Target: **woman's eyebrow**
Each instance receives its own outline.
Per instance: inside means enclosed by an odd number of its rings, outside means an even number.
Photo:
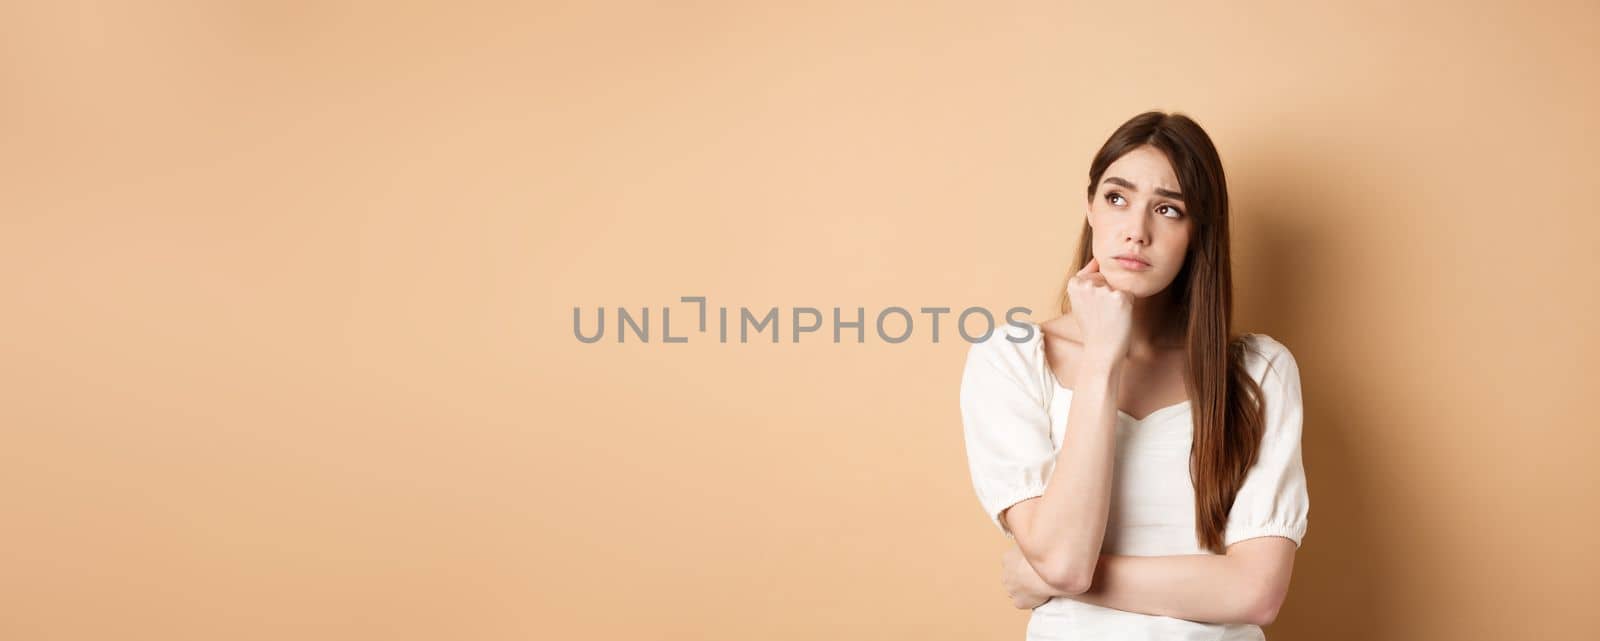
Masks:
[[[1101,182],[1106,183],[1116,184],[1135,191],[1139,191],[1138,187],[1128,180],[1118,177],[1107,177]],[[1155,188],[1154,192],[1158,195],[1179,200],[1184,200],[1181,193],[1159,188]]]

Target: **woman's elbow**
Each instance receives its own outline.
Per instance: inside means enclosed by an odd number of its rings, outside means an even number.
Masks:
[[[1031,526],[1031,511],[1021,513],[1013,525],[1015,529],[1014,537],[1024,557],[1041,579],[1052,588],[1068,595],[1082,594],[1090,588],[1095,570],[1095,564],[1099,559],[1097,554],[1086,561],[1073,560],[1064,547],[1043,545]]]
[[[1275,610],[1258,609],[1249,614],[1246,618],[1246,622],[1254,625],[1263,627],[1271,625],[1275,621],[1277,614]]]
[[[1285,595],[1278,593],[1270,593],[1259,596],[1246,613],[1247,622],[1259,626],[1267,626],[1273,623],[1278,615],[1284,600]]]
[[[1043,564],[1047,569],[1040,571],[1040,578],[1056,590],[1067,595],[1081,595],[1090,589],[1094,572],[1094,568],[1090,565],[1079,563],[1057,563]]]
[[[1085,592],[1089,589],[1094,570],[1092,566],[1070,560],[1065,554],[1058,550],[1041,551],[1023,543],[1023,537],[1019,536],[1017,540],[1023,557],[1039,579],[1056,591],[1068,595],[1077,595]]]

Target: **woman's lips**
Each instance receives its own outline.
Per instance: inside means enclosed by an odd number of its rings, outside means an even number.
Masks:
[[[1119,257],[1115,257],[1114,260],[1125,269],[1132,271],[1142,271],[1150,269],[1150,265],[1144,263],[1136,260]]]

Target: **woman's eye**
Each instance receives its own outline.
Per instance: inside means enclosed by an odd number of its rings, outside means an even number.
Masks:
[[[1170,212],[1175,215],[1174,217],[1182,217],[1182,212],[1176,208],[1172,206],[1168,205],[1163,205],[1157,208],[1159,213],[1162,210],[1166,210]]]
[[[1120,194],[1113,192],[1106,195],[1106,200],[1115,205],[1119,205],[1123,203],[1119,202],[1125,200]]]

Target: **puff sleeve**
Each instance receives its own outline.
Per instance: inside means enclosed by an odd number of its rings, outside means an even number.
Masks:
[[[1231,508],[1224,536],[1224,547],[1242,540],[1264,536],[1280,536],[1292,540],[1298,550],[1307,530],[1309,509],[1308,487],[1301,455],[1303,408],[1298,364],[1287,347],[1267,336],[1256,334],[1255,338],[1258,352],[1265,363],[1264,371],[1257,379],[1262,389],[1265,405],[1263,438],[1256,461],[1249,470]]]
[[[963,423],[965,446],[972,481],[979,502],[993,524],[1010,539],[1015,536],[998,518],[1005,509],[1021,501],[1042,495],[1054,466],[1055,459],[1042,376],[1042,355],[1037,334],[1028,342],[1014,343],[1006,331],[997,331],[986,340],[972,343],[969,349],[960,385],[960,406]]]

